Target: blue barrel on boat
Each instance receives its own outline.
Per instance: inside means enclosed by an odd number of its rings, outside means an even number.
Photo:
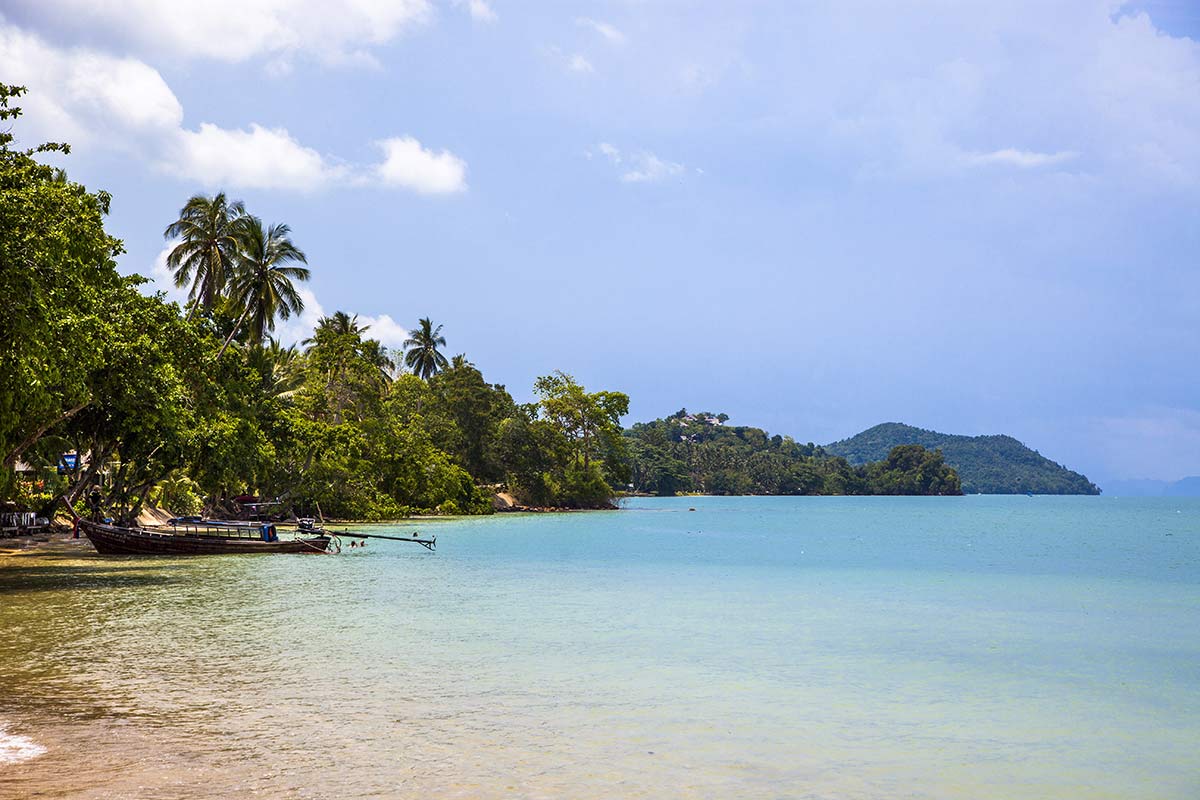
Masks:
[[[262,539],[267,542],[272,542],[277,541],[275,526],[271,524],[266,524],[261,526],[261,531]]]

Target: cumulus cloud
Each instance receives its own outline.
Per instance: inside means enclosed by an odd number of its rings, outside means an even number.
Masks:
[[[624,33],[611,24],[593,19],[584,17],[576,18],[576,24],[580,26],[589,28],[594,31],[611,44],[619,45],[625,43],[626,37]]]
[[[369,48],[389,42],[409,28],[425,23],[433,13],[428,0],[357,0],[352,3],[328,3],[321,0],[213,0],[189,5],[184,13],[176,5],[155,0],[125,0],[119,3],[98,3],[93,0],[12,0],[10,14],[34,26],[84,38],[99,35],[145,53],[162,54],[177,58],[200,58],[239,63],[255,57],[284,57],[307,54],[327,62],[370,61]]]
[[[163,162],[163,168],[182,177],[212,186],[233,185],[248,188],[315,190],[344,176],[348,170],[342,167],[331,166],[320,153],[299,143],[284,129],[268,129],[253,123],[248,130],[226,129],[204,122],[197,131],[179,130],[170,157]]]
[[[164,172],[212,188],[219,187],[312,191],[336,185],[353,186],[376,184],[426,193],[446,193],[465,190],[466,163],[450,152],[427,150],[414,138],[384,140],[385,160],[376,166],[350,166],[299,142],[287,129],[251,123],[247,128],[226,128],[204,121],[195,129],[183,127],[184,108],[158,71],[143,62],[82,48],[61,49],[0,19],[0,73],[11,83],[28,86],[31,92],[20,100],[25,113],[19,129],[24,141],[65,140],[78,147],[120,149],[135,152]]]
[[[409,338],[409,331],[403,327],[387,314],[376,316],[359,315],[360,324],[368,326],[367,336],[377,340],[390,349],[400,351],[403,347],[403,342]]]
[[[1022,168],[1030,168],[1056,165],[1076,158],[1078,153],[1071,151],[1063,151],[1052,153],[1043,153],[1031,151],[1024,151],[1012,148],[1006,148],[987,153],[973,154],[967,157],[968,163],[976,165],[987,165],[991,164],[1012,166]]]
[[[53,47],[37,36],[4,24],[0,17],[0,69],[7,83],[28,86],[32,90],[19,102],[25,113],[21,126],[36,136],[82,144],[93,140],[96,133],[115,126],[132,134],[159,133],[177,128],[183,119],[183,108],[158,72],[142,62],[85,50],[64,51]]]
[[[377,142],[384,152],[384,160],[374,170],[378,179],[383,185],[400,187],[426,194],[444,194],[460,192],[466,189],[466,163],[460,158],[445,150],[436,153],[422,146],[417,139],[410,137],[395,137]]]

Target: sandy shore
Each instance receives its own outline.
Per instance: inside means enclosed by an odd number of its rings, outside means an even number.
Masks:
[[[0,560],[36,554],[41,555],[48,553],[94,552],[86,538],[75,539],[72,535],[71,530],[67,528],[26,536],[0,538]]]

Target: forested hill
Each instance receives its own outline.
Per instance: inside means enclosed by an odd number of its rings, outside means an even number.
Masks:
[[[633,490],[662,496],[691,492],[723,495],[961,495],[959,476],[943,460],[942,454],[916,445],[896,447],[872,463],[855,466],[811,443],[805,444],[752,427],[725,425],[727,414],[689,413],[684,409],[666,418],[634,425],[625,435]]]
[[[941,449],[947,463],[958,471],[964,493],[1009,494],[1024,493],[1047,494],[1100,494],[1099,488],[1084,476],[1050,460],[1008,435],[966,436],[940,433],[899,423],[883,423],[847,439],[832,443],[824,448],[827,452],[844,457],[852,464],[863,464],[885,456],[897,445],[918,444],[929,449]]]

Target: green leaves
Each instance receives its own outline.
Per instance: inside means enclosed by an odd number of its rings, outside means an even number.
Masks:
[[[897,448],[883,461],[854,468],[843,458],[831,456],[811,443],[802,446],[788,437],[772,436],[754,427],[724,426],[729,417],[705,412],[690,415],[685,409],[667,418],[633,426],[625,435],[630,445],[630,462],[635,490],[666,495],[687,491],[715,494],[802,495],[877,494],[962,494],[956,472],[944,464],[940,451],[928,451],[921,447]]]
[[[198,194],[189,199],[180,212],[178,219],[165,228],[164,238],[182,240],[168,255],[166,265],[173,271],[175,285],[182,288],[190,283],[189,299],[196,301],[204,308],[211,309],[224,291],[238,257],[239,246],[235,224],[246,212],[240,200],[229,204],[224,193],[218,193],[212,198]]]
[[[536,380],[534,388],[540,400],[539,411],[552,436],[560,441],[561,445],[550,442],[546,448],[549,455],[562,454],[552,460],[551,476],[560,486],[558,501],[565,505],[587,507],[608,506],[614,493],[613,486],[623,484],[628,480],[629,470],[619,421],[628,411],[629,397],[623,393],[606,391],[589,393],[571,376],[559,370]]]
[[[448,362],[438,348],[446,346],[446,338],[441,335],[442,325],[434,326],[429,318],[423,318],[419,320],[417,328],[403,344],[406,350],[405,363],[414,373],[427,380],[448,366]]]
[[[66,152],[61,144],[21,151],[10,150],[13,134],[0,134],[0,458],[8,468],[51,427],[71,415],[91,398],[90,382],[102,364],[102,347],[111,299],[128,288],[115,269],[115,257],[123,250],[120,241],[106,234],[101,221],[109,203],[105,193],[89,193],[85,187],[67,180],[61,171],[35,161],[32,153],[50,150]],[[20,110],[7,104],[25,90],[0,84],[0,119],[16,118]]]

